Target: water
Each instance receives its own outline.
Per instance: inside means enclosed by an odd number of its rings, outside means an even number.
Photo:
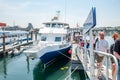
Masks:
[[[64,80],[66,77],[69,78],[65,80],[80,80],[80,74],[81,75],[82,75],[81,78],[82,78],[81,80],[84,80],[84,76],[85,77],[82,73],[82,70],[81,73],[79,72],[74,72],[70,77],[71,72],[70,61],[66,60],[65,60],[55,63],[47,68],[48,69],[45,69],[44,71],[42,62],[38,59],[30,60],[32,59],[27,60],[25,55],[24,54],[20,54],[22,55],[16,56],[11,58],[11,57],[2,58],[0,61],[0,80]]]

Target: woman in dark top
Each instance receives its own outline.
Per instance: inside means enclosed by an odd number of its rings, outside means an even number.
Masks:
[[[120,80],[120,38],[116,40],[115,43],[114,50],[114,54],[118,61],[118,69],[117,76],[117,80]]]
[[[112,57],[111,60],[112,66],[111,64],[112,68],[112,76],[114,76],[115,72],[115,66],[116,66]],[[112,36],[112,37],[114,40],[115,43],[117,39],[118,39],[119,35],[118,33],[114,33]],[[115,44],[114,42],[110,47],[110,54],[112,54],[113,55]],[[115,80],[116,80],[116,79],[115,78]]]

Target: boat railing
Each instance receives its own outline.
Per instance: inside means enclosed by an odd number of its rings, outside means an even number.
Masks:
[[[93,50],[93,57],[92,62],[93,60],[93,65],[90,64],[92,64],[91,60],[90,56],[91,57],[89,49],[85,51],[86,50],[82,47],[81,49],[81,47],[77,47],[76,49],[76,53],[83,64],[84,68],[88,74],[88,76],[90,77],[90,80],[96,80],[97,79],[99,75],[97,74],[101,73],[102,75],[102,79],[105,80],[110,80],[108,79],[116,80],[117,78],[118,66],[118,62],[115,56],[109,53],[104,52],[100,51]],[[97,62],[97,58],[96,55],[102,55],[103,56],[102,65],[98,70]],[[112,74],[112,64],[110,60],[112,59],[110,58],[113,58],[115,65],[115,71],[113,75]],[[89,73],[92,72],[89,70],[94,70],[93,73],[94,74]],[[91,78],[91,76],[89,76],[89,75],[93,75],[94,77]]]

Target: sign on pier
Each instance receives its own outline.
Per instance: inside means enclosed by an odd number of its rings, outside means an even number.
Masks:
[[[83,25],[83,33],[85,34],[86,33],[92,28],[96,25],[96,9],[97,8],[93,7],[90,12],[84,24]]]

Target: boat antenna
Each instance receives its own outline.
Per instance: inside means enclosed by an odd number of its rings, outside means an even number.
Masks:
[[[56,11],[57,15],[56,13],[57,17],[58,21],[60,16],[60,11]]]
[[[56,16],[55,16],[50,20],[52,21],[59,20],[60,12],[61,11],[56,11]]]

